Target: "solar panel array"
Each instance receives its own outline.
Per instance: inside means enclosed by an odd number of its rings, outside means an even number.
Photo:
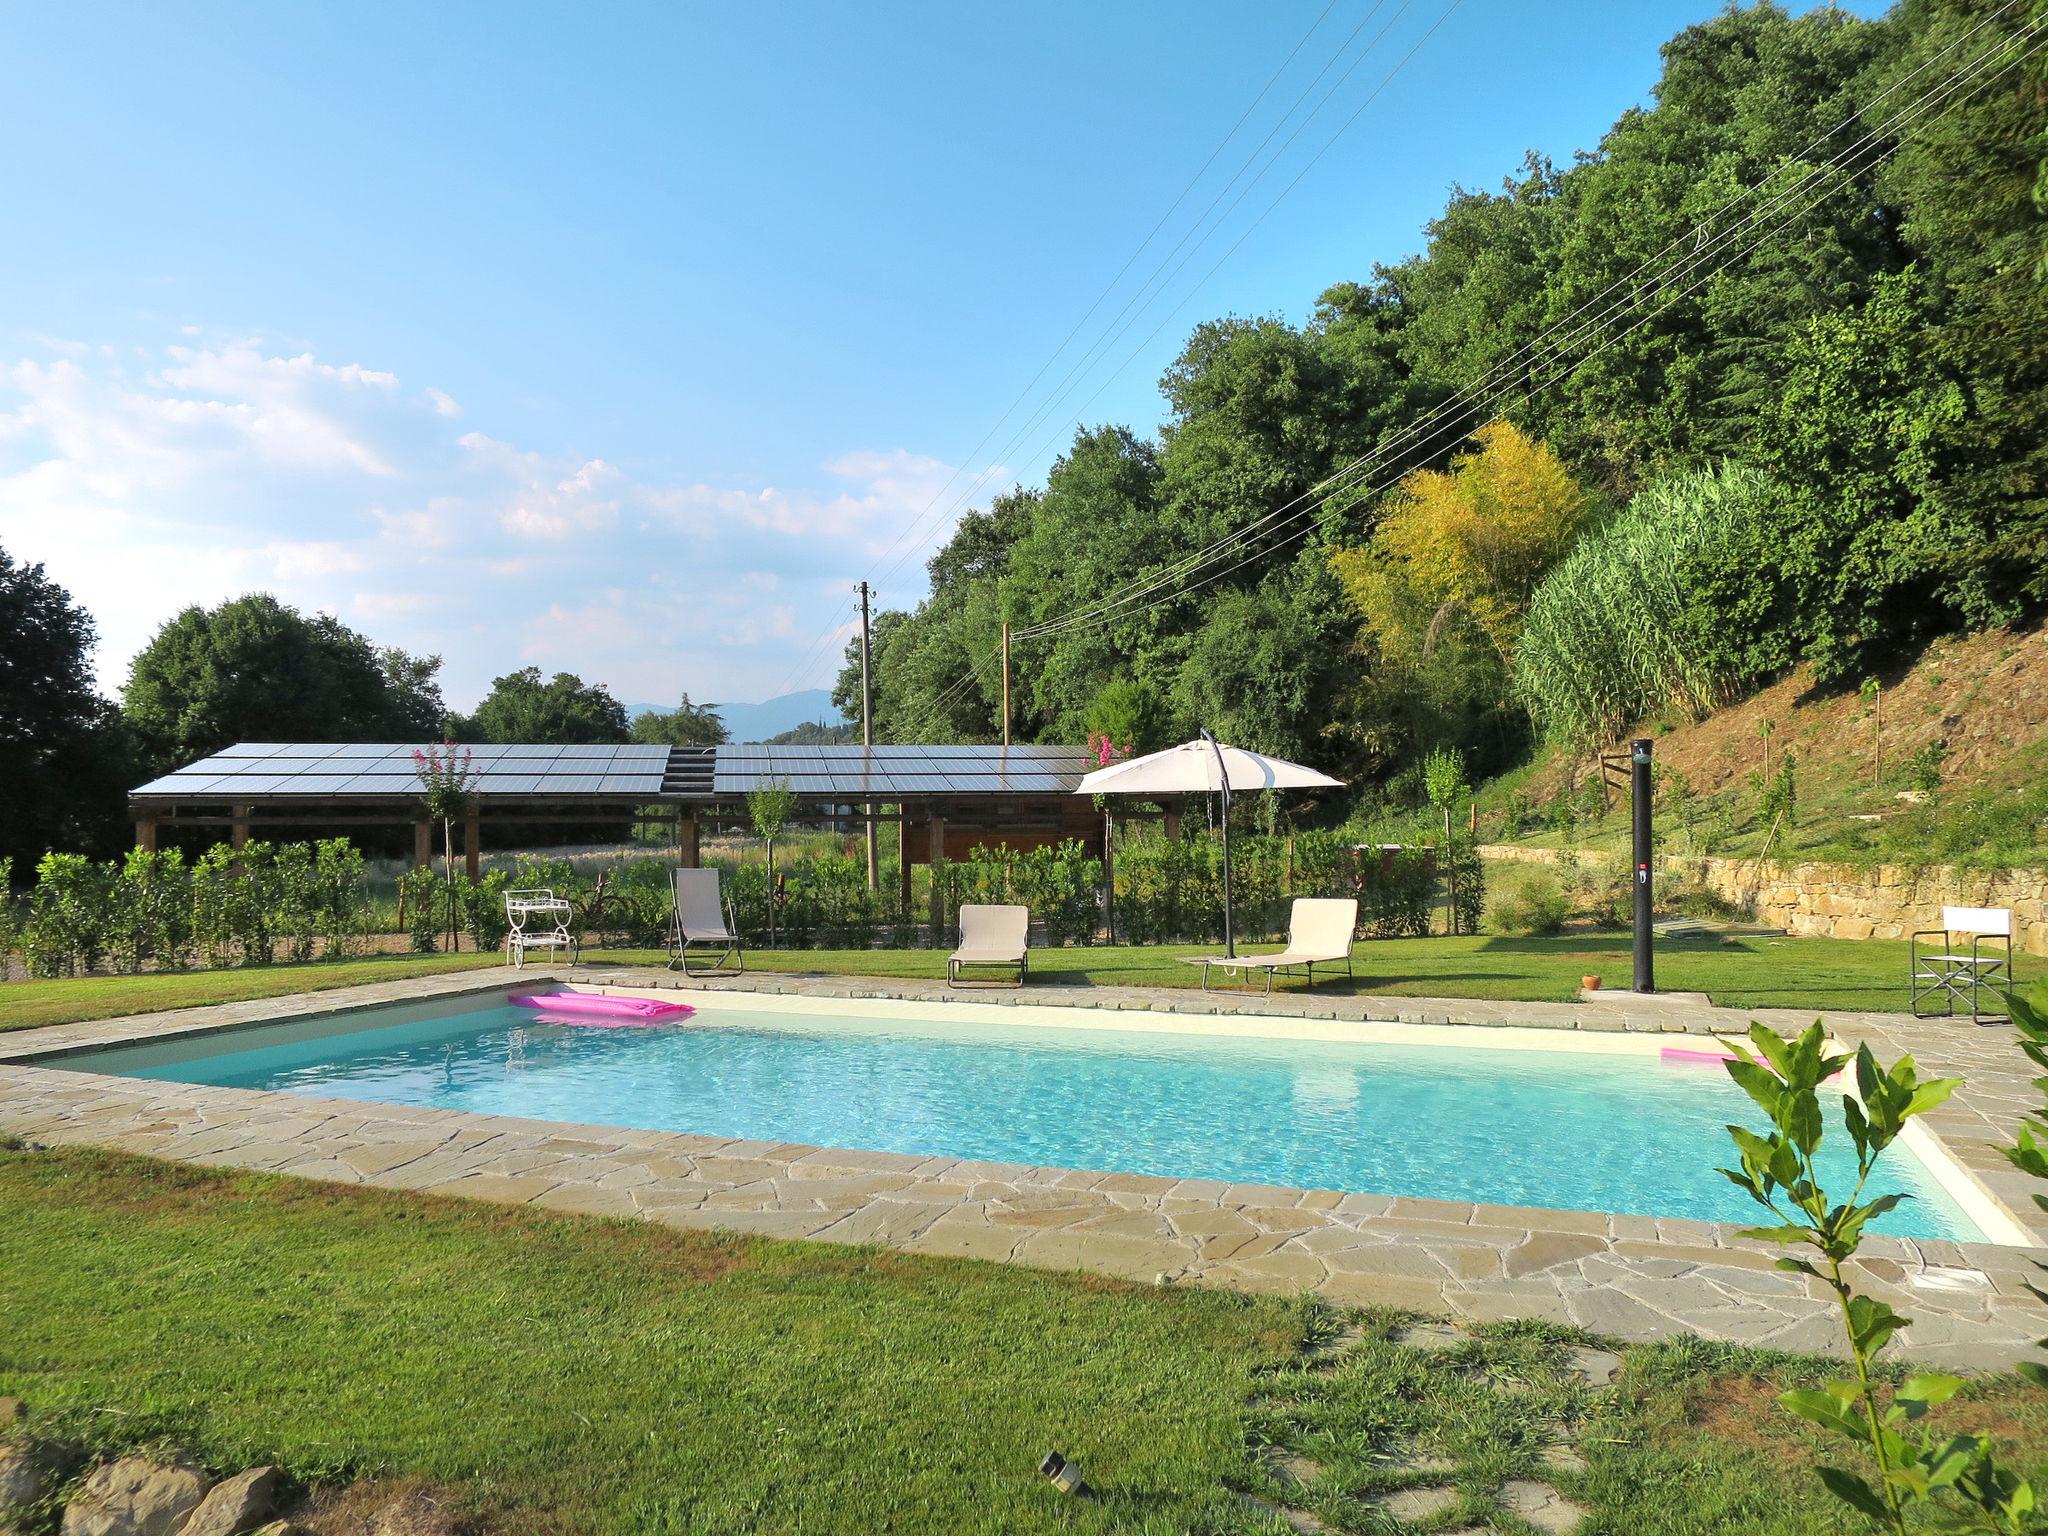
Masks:
[[[798,794],[853,800],[942,795],[1071,793],[1087,769],[1082,748],[1069,746],[888,745],[771,746],[744,744],[717,748],[713,788],[719,796],[743,794],[764,784],[784,781]]]
[[[132,791],[139,797],[271,798],[281,796],[414,796],[420,791],[413,753],[425,749],[417,744],[305,743],[243,743],[183,768]],[[570,746],[513,744],[468,746],[476,791],[481,795],[656,797],[662,788],[670,750],[664,746],[626,745]]]
[[[713,752],[708,793],[720,799],[743,795],[765,784],[783,782],[800,795],[838,800],[897,800],[905,797],[1071,793],[1088,766],[1078,746],[771,746],[742,744],[719,746]],[[414,761],[417,744],[243,743],[159,778],[131,792],[141,798],[414,797],[421,788]],[[469,746],[476,792],[481,796],[598,797],[645,800],[705,797],[702,749],[673,749],[642,745],[553,746],[512,744]]]

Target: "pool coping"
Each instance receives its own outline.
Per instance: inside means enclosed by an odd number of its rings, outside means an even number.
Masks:
[[[35,1064],[114,1044],[155,1042],[378,1006],[561,981],[638,993],[714,990],[798,997],[1075,1008],[1154,1015],[1103,1021],[1102,1027],[1186,1029],[1172,1015],[1343,1023],[1702,1035],[1738,1034],[1752,1015],[1785,1030],[1804,1026],[1808,1014],[1621,1002],[1551,1004],[1043,986],[997,991],[910,980],[771,974],[697,981],[659,970],[535,967],[465,972],[0,1034],[0,1130],[43,1142],[78,1142],[202,1163],[580,1212],[1087,1270],[1142,1280],[1290,1292],[1474,1318],[1536,1316],[1628,1340],[1684,1333],[1809,1352],[1836,1348],[1837,1318],[1809,1281],[1774,1269],[1775,1251],[1726,1224],[1086,1171],[653,1132],[103,1076]],[[2038,1096],[2008,1033],[1887,1015],[1838,1014],[1827,1020],[1836,1037],[1892,1055],[1913,1051],[1925,1072],[1965,1072],[1965,1089],[1927,1119],[1939,1151],[2022,1229],[2033,1247],[1872,1237],[1858,1263],[1858,1284],[1916,1319],[1902,1345],[1913,1357],[1957,1369],[1999,1368],[2029,1356],[2048,1314],[2026,1289],[2048,1234],[2027,1181],[1997,1151]]]

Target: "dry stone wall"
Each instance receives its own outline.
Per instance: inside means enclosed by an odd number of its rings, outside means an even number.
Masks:
[[[2048,956],[2048,870],[2026,869],[1986,872],[1942,866],[1852,865],[1777,862],[1668,855],[1659,859],[1660,870],[1701,885],[1765,923],[1797,935],[1848,938],[1905,939],[1917,930],[1939,926],[1943,905],[2006,907],[2015,912],[2015,951]],[[1481,857],[1507,862],[1558,863],[1557,850],[1507,845],[1482,846]],[[1615,862],[1606,855],[1581,854],[1581,860]]]

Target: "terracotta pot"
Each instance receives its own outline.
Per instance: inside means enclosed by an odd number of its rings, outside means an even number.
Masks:
[[[1601,985],[1601,977],[1597,975],[1584,975],[1581,979],[1583,989],[1587,991],[1597,991]]]

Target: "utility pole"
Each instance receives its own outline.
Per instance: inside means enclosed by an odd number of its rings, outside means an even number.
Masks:
[[[1002,625],[1001,638],[1002,670],[1002,728],[1001,735],[1003,745],[1008,746],[1011,741],[1010,652],[1010,626],[1006,620]]]
[[[862,732],[864,748],[873,746],[871,669],[870,662],[870,585],[863,579],[858,587],[861,617]],[[867,885],[872,892],[878,889],[878,863],[877,830],[874,818],[874,802],[867,802],[863,804]],[[908,850],[901,850],[899,856],[905,856]]]

